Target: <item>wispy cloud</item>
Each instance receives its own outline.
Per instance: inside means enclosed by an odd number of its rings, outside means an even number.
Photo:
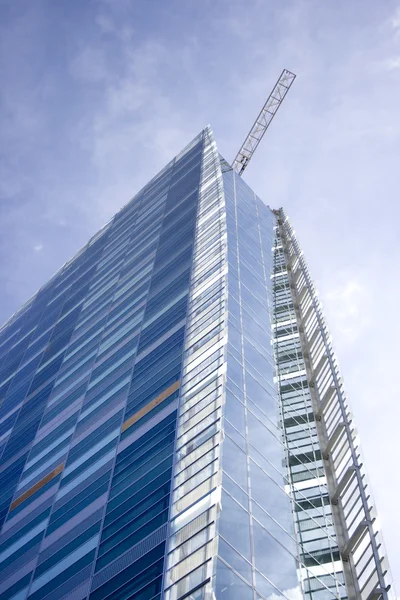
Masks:
[[[365,311],[366,303],[367,289],[360,282],[355,279],[348,279],[331,290],[328,283],[328,289],[324,294],[324,305],[329,313],[332,323],[336,332],[336,338],[340,336],[342,345],[344,343],[352,344],[358,340],[362,332],[368,326],[369,318]]]
[[[391,71],[396,70],[400,68],[400,54],[399,56],[395,56],[391,58],[385,60],[381,63],[384,69]]]
[[[390,16],[389,21],[391,25],[391,26],[396,33],[400,32],[400,6],[398,6],[394,11],[392,15]]]

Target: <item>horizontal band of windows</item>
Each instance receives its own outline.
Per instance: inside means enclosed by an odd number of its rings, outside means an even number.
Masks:
[[[111,475],[111,470],[109,470],[77,494],[71,498],[61,507],[53,512],[48,526],[46,532],[46,537],[50,535],[65,523],[69,521],[76,515],[88,506],[92,504],[95,500],[107,492]]]
[[[157,197],[152,196],[151,201],[145,207],[143,206],[138,216],[137,220],[138,230],[142,229],[143,222],[154,221],[155,215],[159,216],[160,214],[162,215],[164,211],[165,201],[167,196],[166,193],[163,193]]]
[[[144,513],[148,513],[148,517],[151,518],[152,513],[156,514],[162,510],[169,508],[170,485],[168,483],[153,492],[145,498],[137,499],[132,503],[127,511],[103,528],[101,542],[102,546],[108,540],[117,535],[119,538],[122,529],[128,530],[124,532],[129,535],[129,529],[137,519],[143,517]]]
[[[16,472],[10,473],[10,472],[3,475],[2,481],[0,503],[0,510],[6,514],[15,492],[15,490],[23,464],[19,460],[18,469],[13,470]]]
[[[191,440],[211,427],[217,422],[218,422],[222,415],[221,409],[217,409],[204,418],[198,423],[189,428],[186,432],[184,431],[178,430],[177,446],[178,450],[182,450],[182,446],[189,444]],[[191,420],[188,424],[191,425]]]
[[[108,341],[116,334],[132,329],[134,325],[138,325],[141,321],[143,316],[145,305],[145,301],[143,300],[135,306],[118,320],[113,322],[112,324],[108,323],[104,329],[102,343],[100,347],[103,353],[103,347],[108,345]]]
[[[220,423],[217,421],[210,426],[204,430],[200,432],[193,438],[187,442],[184,443],[177,451],[177,457],[178,461],[180,461],[195,451],[209,440],[213,440],[209,443],[215,445],[219,439]]]
[[[134,358],[136,351],[136,345],[131,343],[129,349],[125,347],[122,348],[109,358],[92,372],[92,377],[89,385],[88,390],[95,386],[106,377],[119,368],[126,367],[129,365],[133,366]]]
[[[131,369],[113,374],[113,378],[108,378],[104,381],[90,390],[87,394],[85,398],[85,402],[82,408],[86,410],[87,407],[91,406],[93,402],[97,402],[101,398],[105,396],[111,392],[116,390],[116,386],[123,385],[130,381],[131,375]]]
[[[43,474],[47,469],[53,470],[60,462],[64,462],[66,453],[67,455],[70,437],[60,444],[53,452],[49,452],[46,457],[27,474],[24,472],[22,477],[16,489],[18,492],[29,484],[32,480],[43,479]],[[30,486],[32,488],[32,482]]]
[[[146,309],[146,319],[154,315],[156,311],[163,307],[171,300],[187,289],[190,281],[190,268],[186,266],[178,272],[172,273],[170,277],[164,282],[166,284],[161,287],[152,285],[150,290],[149,297]]]
[[[196,425],[210,414],[218,409],[222,407],[222,395],[218,395],[218,392],[213,392],[208,396],[206,397],[194,407],[185,414],[185,420],[180,420],[178,427],[179,434],[180,436],[188,432],[190,428]]]
[[[154,343],[155,347],[152,345],[143,352],[137,356],[135,366],[135,373],[136,375],[145,373],[159,364],[166,364],[165,362],[170,355],[176,357],[183,345],[184,337],[184,322],[181,321],[180,327],[176,329],[177,325],[172,328],[165,334],[161,338],[157,338]]]
[[[120,494],[108,502],[107,507],[107,511],[104,526],[107,526],[126,512],[129,511],[132,505],[137,503],[151,494],[159,488],[169,488],[171,483],[172,469],[172,460],[166,468],[161,470],[157,468],[147,473],[139,480],[140,486],[133,488],[129,486]]]
[[[194,302],[190,300],[188,310],[190,326],[199,319],[203,319],[205,315],[212,311],[215,306],[218,305],[225,308],[224,295],[224,286],[220,284],[223,282],[218,282],[218,286],[212,286],[208,291],[205,297],[201,298],[200,305],[197,300]]]
[[[72,446],[69,453],[67,467],[73,463],[77,458],[82,456],[86,453],[87,449],[90,449],[98,443],[98,440],[104,440],[119,427],[121,419],[120,413],[117,413],[93,431],[77,444]]]
[[[44,432],[51,431],[52,426],[55,426],[58,421],[59,414],[64,417],[68,414],[74,413],[79,410],[81,401],[85,392],[87,381],[80,385],[78,385],[77,389],[72,391],[63,398],[57,401],[51,409],[45,411],[41,423],[41,428],[38,433],[37,437]]]
[[[44,419],[41,424],[42,426],[58,414],[63,407],[74,400],[83,395],[86,389],[91,373],[90,364],[85,368],[84,372],[75,378],[73,377],[60,386],[55,386],[53,390],[55,394],[53,398],[51,398],[46,408],[44,415]]]
[[[203,283],[195,289],[192,290],[192,301],[190,307],[194,306],[198,306],[199,304],[203,304],[204,300],[210,295],[212,289],[216,289],[219,285],[223,290],[225,281],[224,282],[225,273],[222,271],[213,275],[213,277]]]
[[[168,215],[164,218],[163,223],[162,235],[164,236],[166,232],[174,228],[179,228],[182,224],[185,225],[188,223],[194,223],[196,216],[197,208],[195,203],[188,202],[184,205],[182,205],[178,208],[176,207],[174,211],[170,211]]]
[[[212,462],[220,458],[220,448],[219,444],[213,446],[210,444],[206,444],[202,450],[196,453],[193,461],[191,458],[181,460],[176,466],[176,472],[174,478],[174,488],[178,487],[195,475]]]
[[[97,427],[105,422],[115,414],[124,409],[125,407],[127,395],[127,388],[121,392],[123,393],[118,393],[110,400],[102,404],[89,414],[86,419],[79,422],[76,431],[75,441],[78,443],[84,439],[88,435],[92,433]]]
[[[124,295],[128,290],[132,290],[136,286],[143,286],[145,283],[150,281],[151,276],[151,272],[153,268],[153,262],[148,267],[144,269],[135,277],[131,279],[120,288],[116,292],[113,300],[114,302]]]
[[[175,432],[173,428],[172,431],[160,440],[158,435],[155,440],[151,438],[150,442],[141,446],[136,453],[133,453],[122,462],[117,463],[113,476],[113,488],[117,485],[119,481],[123,481],[126,477],[130,477],[147,461],[151,461],[148,465],[149,469],[152,463],[158,465],[158,462],[162,460],[163,456],[168,455],[168,450],[175,439]],[[133,488],[132,493],[137,489],[138,488]]]
[[[166,338],[162,335],[163,341],[144,356],[136,362],[132,382],[132,386],[131,391],[135,390],[138,391],[147,380],[151,379],[149,373],[157,373],[162,369],[178,359],[182,358],[184,335],[184,327],[182,325]],[[176,329],[174,326],[166,332],[168,334],[170,331]],[[179,327],[177,322],[176,327]]]
[[[105,544],[103,547],[101,544],[99,551],[99,557],[96,563],[96,571],[98,571],[124,552],[131,547],[146,537],[151,533],[162,526],[168,519],[168,509],[166,509],[153,516],[151,514],[151,518],[145,516],[135,522],[136,529],[131,528],[132,530],[127,538],[122,536],[120,540],[116,539],[109,540],[110,544]],[[109,547],[108,551],[105,550]],[[114,545],[111,544],[112,541]]]
[[[221,251],[213,251],[209,256],[205,256],[202,261],[198,262],[197,261],[192,270],[192,279],[194,286],[206,275],[211,275],[218,267],[223,265],[225,261],[225,258]]]
[[[173,492],[173,503],[177,504],[189,494],[193,492],[197,487],[203,484],[219,471],[219,461],[217,457],[214,460],[205,465],[200,469],[193,473],[190,473],[190,477],[184,480],[180,485],[176,486]],[[182,508],[180,506],[177,512],[181,512]]]
[[[145,301],[147,293],[147,285],[139,287],[132,293],[127,293],[122,296],[112,303],[110,310],[108,323],[111,324],[117,319],[121,317],[129,311],[140,307]]]
[[[110,310],[109,317],[107,323],[107,329],[111,325],[116,321],[120,324],[124,322],[125,318],[129,315],[135,314],[135,312],[141,308],[145,303],[145,298],[146,294],[142,293],[140,297],[128,298],[123,302],[116,307]]]
[[[216,371],[213,371],[205,377],[201,377],[201,373],[197,376],[187,384],[183,383],[181,385],[181,392],[184,398],[194,395],[201,391],[205,386],[214,382],[219,382],[218,385],[222,385],[222,374],[220,366]]]
[[[104,364],[104,362],[109,360],[111,356],[120,351],[122,352],[127,350],[127,348],[136,348],[139,339],[140,329],[140,323],[137,327],[130,331],[128,331],[120,338],[116,340],[114,344],[105,349],[103,353],[97,355],[97,366]]]
[[[7,567],[15,561],[18,557],[23,555],[28,550],[37,544],[40,543],[43,538],[44,531],[47,521],[44,521],[35,527],[28,533],[13,544],[0,555],[0,563],[3,573]]]
[[[173,455],[171,454],[159,462],[158,463],[159,457],[153,457],[148,463],[147,468],[142,468],[133,473],[129,474],[120,482],[115,485],[110,496],[109,504],[109,508],[114,508],[124,502],[126,498],[132,495],[132,484],[135,483],[135,490],[145,486],[150,482],[156,479],[165,472],[168,471],[171,475],[171,471],[173,460]],[[165,448],[161,454],[166,454]]]
[[[150,281],[150,278],[144,280],[140,282],[132,289],[127,290],[124,294],[112,303],[111,310],[123,306],[124,304],[132,299],[134,299],[138,301],[143,300],[147,297]]]
[[[48,571],[67,556],[74,552],[95,536],[99,533],[100,529],[101,521],[99,521],[88,528],[64,546],[58,551],[54,553],[46,560],[38,564],[35,571],[34,580],[35,582],[44,573]]]
[[[141,247],[140,251],[128,256],[123,266],[123,270],[121,272],[121,280],[119,285],[123,285],[131,276],[139,270],[139,265],[148,265],[149,263],[154,264],[156,253],[157,243],[154,241],[150,243],[144,251]]]
[[[152,361],[149,365],[149,361],[138,363],[133,375],[129,401],[130,405],[135,403],[135,397],[139,396],[143,390],[146,394],[151,388],[156,381],[158,386],[158,381],[164,378],[166,374],[176,371],[176,368],[180,366],[182,361],[182,345],[180,348],[177,343],[167,355],[163,354],[158,357],[158,360]]]
[[[223,337],[215,345],[208,348],[206,352],[202,353],[188,364],[189,371],[185,370],[182,379],[186,389],[192,385],[196,385],[198,382],[207,377],[214,371],[218,369],[223,365],[225,360],[224,355],[225,341]]]
[[[145,406],[133,415],[127,420],[123,423],[122,427],[122,431],[126,430],[143,417],[154,408],[165,400],[174,392],[179,389],[180,384],[180,380],[177,380],[165,390]]]
[[[73,354],[73,350],[78,346],[85,345],[87,340],[93,336],[97,335],[102,332],[107,321],[108,314],[112,300],[110,297],[100,308],[98,312],[97,312],[91,317],[78,329],[79,324],[75,329],[68,348],[67,352]]]
[[[78,477],[83,472],[87,471],[90,466],[97,463],[102,456],[107,455],[107,456],[112,449],[116,448],[117,442],[117,437],[119,432],[115,432],[112,439],[108,439],[112,436],[107,436],[106,441],[99,442],[93,450],[91,449],[81,458],[71,465],[71,469],[63,478],[60,486],[60,490],[71,481]]]
[[[97,346],[96,348],[91,349],[88,354],[83,356],[81,360],[74,364],[66,370],[61,369],[59,374],[57,378],[56,385],[58,387],[64,382],[68,383],[72,375],[79,377],[87,368],[88,364],[92,365],[94,361],[95,356],[97,352]]]
[[[99,536],[97,535],[90,540],[69,556],[64,559],[57,565],[44,574],[39,578],[33,581],[30,590],[30,596],[31,600],[40,600],[67,580],[73,575],[79,572],[85,566],[93,562]]]
[[[64,463],[60,464],[54,469],[39,481],[33,486],[27,490],[13,501],[10,507],[10,511],[14,509],[27,499],[34,494],[59,474],[61,473],[64,467]]]
[[[31,503],[37,500],[40,496],[45,495],[46,492],[51,489],[54,489],[54,495],[56,492],[57,486],[61,477],[60,473],[54,477],[50,478],[47,482],[43,483],[41,487],[34,489],[31,494],[27,494],[30,490],[26,492],[26,497],[20,502],[11,507],[10,508],[10,512],[8,518],[9,520],[13,517],[19,512],[23,510]],[[19,501],[19,498],[15,499]]]
[[[142,512],[155,503],[165,498],[169,498],[171,482],[171,473],[168,469],[160,476],[147,485],[135,494],[133,490],[127,490],[125,496],[129,491],[130,495],[112,511],[107,513],[104,523],[104,529],[105,539],[117,531],[126,523],[133,519],[134,510]]]
[[[124,453],[129,451],[131,447],[136,447],[136,444],[141,445],[145,442],[149,433],[160,425],[168,424],[170,421],[173,422],[175,428],[176,415],[176,411],[178,404],[177,392],[175,392],[161,405],[157,407],[136,424],[131,427],[127,432],[122,433],[119,448],[119,454],[124,456]]]
[[[82,482],[84,481],[98,470],[114,460],[115,456],[115,450],[113,449],[101,458],[82,473],[77,476],[73,480],[58,491],[57,496],[57,500],[59,500]]]
[[[212,255],[215,255],[215,253],[220,253],[224,250],[220,239],[216,238],[207,246],[201,250],[196,247],[194,258],[194,264],[201,264],[205,260]]]
[[[147,250],[149,254],[157,247],[160,227],[158,225],[154,232],[151,228],[147,227],[147,229],[142,231],[136,235],[126,256],[126,264],[136,261],[139,256]]]
[[[188,349],[186,351],[186,358],[190,357],[190,360],[196,360],[205,353],[211,348],[218,347],[218,345],[223,343],[222,340],[225,340],[224,333],[224,327],[222,325],[214,329],[207,335],[202,338],[196,343]]]
[[[142,407],[146,405],[150,400],[160,394],[165,388],[170,386],[176,381],[180,374],[181,369],[181,365],[179,364],[173,368],[156,381],[144,386],[141,392],[136,392],[128,398],[127,410],[125,417],[128,418],[138,411]]]
[[[208,325],[204,325],[199,332],[192,333],[186,336],[186,346],[189,350],[196,344],[211,334],[211,337],[213,337],[217,331],[221,330],[225,323],[224,319],[224,315],[218,315],[217,317],[212,319]]]
[[[164,556],[165,548],[165,542],[162,542],[148,552],[112,578],[91,593],[91,600],[103,600],[106,598],[132,598],[134,593],[144,584],[146,588],[142,588],[143,597],[159,600],[159,596],[154,596],[161,591],[161,576],[154,580],[155,573],[161,575],[163,567],[163,561],[159,560]]]
[[[108,339],[103,340],[99,348],[98,356],[101,357],[102,354],[107,351],[115,344],[124,339],[130,334],[134,331],[139,328],[141,321],[143,317],[143,311],[134,319],[124,327],[120,329],[115,333],[107,338]]]
[[[130,374],[128,374],[121,380],[116,382],[116,384],[106,393],[99,396],[84,404],[78,421],[79,423],[78,428],[85,427],[87,420],[92,419],[92,414],[106,404],[112,404],[117,397],[123,398],[128,393],[130,378]]]
[[[219,228],[216,228],[211,234],[208,232],[196,238],[195,253],[196,256],[208,251],[206,250],[217,242],[221,244],[222,238],[222,234]]]
[[[110,295],[110,291],[114,288],[118,280],[119,275],[115,275],[113,279],[101,289],[92,295],[88,297],[83,305],[82,309],[85,310],[94,303],[101,298],[105,300],[108,295]]]
[[[24,561],[24,554],[26,557],[27,554],[34,558],[39,551],[44,532],[42,531],[36,535],[16,550],[8,557],[3,559],[1,563],[2,575],[15,569],[19,562]]]
[[[31,444],[35,436],[40,423],[43,409],[43,404],[40,410],[36,413],[33,421],[30,421],[28,427],[22,419],[22,424],[17,431],[16,426],[4,445],[3,457],[4,465],[8,465],[18,460],[23,456],[25,460]],[[7,479],[5,474],[3,474],[1,479],[3,480],[3,486]],[[0,491],[0,498],[4,492]],[[23,468],[21,465],[20,474]]]
[[[0,553],[2,553],[27,534],[38,525],[43,522],[47,523],[51,510],[51,506],[44,507],[39,505],[37,508],[30,512],[22,519],[17,520],[17,522],[6,528],[9,522],[3,530],[1,538],[2,542],[0,546]]]
[[[139,344],[138,352],[143,353],[144,350],[154,343],[154,341],[163,336],[169,331],[185,319],[186,305],[186,297],[176,305],[176,307],[164,316],[163,319],[155,323],[149,328],[142,332]]]
[[[173,442],[163,447],[152,449],[152,452],[139,458],[126,469],[119,473],[114,475],[110,492],[110,500],[114,498],[120,493],[154,469],[153,477],[167,469],[172,464]]]
[[[194,392],[188,391],[181,399],[181,407],[180,418],[185,420],[185,412],[192,407],[196,405],[205,398],[212,394],[221,394],[222,390],[221,386],[222,384],[218,377],[216,375],[213,379],[205,381],[203,385],[198,386]]]
[[[103,270],[109,263],[113,261],[117,258],[121,258],[125,255],[128,248],[129,242],[129,238],[124,240],[115,248],[109,248],[108,254],[104,253],[101,259],[98,264],[99,265],[99,269]]]
[[[75,348],[71,353],[70,350],[71,346],[67,347],[67,352],[64,359],[63,369],[67,369],[71,366],[78,361],[82,361],[92,350],[93,348],[97,347],[100,342],[102,334],[102,329],[94,331],[89,337],[82,340]]]
[[[91,284],[90,293],[94,292],[100,287],[107,284],[108,281],[112,280],[115,276],[119,276],[122,268],[123,261],[118,258],[106,269],[102,269],[98,268],[95,276],[92,280]]]
[[[0,549],[0,563],[2,563],[30,541],[46,529],[49,513],[50,515],[50,509],[48,509],[42,513],[30,523],[17,532],[4,543],[1,544]],[[2,564],[2,569],[5,567]]]
[[[150,311],[146,311],[146,316],[145,321],[143,325],[143,331],[157,320],[161,320],[161,317],[178,303],[184,299],[187,300],[187,289],[185,289],[170,299],[168,303],[158,309],[156,313],[154,313],[150,317]]]
[[[190,318],[188,325],[187,331],[187,335],[190,335],[192,337],[199,333],[200,328],[205,328],[211,323],[215,320],[219,319],[224,317],[224,312],[225,304],[222,298],[217,297],[215,301],[209,308],[193,318]]]
[[[169,229],[165,234],[164,238],[161,240],[160,238],[160,244],[157,250],[164,254],[168,254],[174,251],[178,247],[182,247],[186,245],[189,241],[193,240],[194,228],[194,223],[190,222],[185,227],[185,224],[181,224],[179,229],[176,229],[175,233],[172,233]]]

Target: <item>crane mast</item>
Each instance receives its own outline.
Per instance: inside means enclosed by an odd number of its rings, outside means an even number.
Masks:
[[[294,81],[296,75],[285,68],[279,78],[251,129],[232,164],[232,167],[240,177],[243,173],[256,149],[261,140]]]

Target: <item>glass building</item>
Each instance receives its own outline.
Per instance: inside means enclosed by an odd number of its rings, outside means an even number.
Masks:
[[[278,598],[320,600],[340,599],[385,600],[391,595],[388,570],[362,465],[357,438],[321,309],[299,246],[283,210],[271,211],[219,155],[210,129],[206,128],[73,257],[0,329],[0,599],[5,600],[125,600],[269,600]]]

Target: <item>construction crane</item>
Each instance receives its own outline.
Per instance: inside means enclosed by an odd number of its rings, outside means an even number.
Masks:
[[[256,120],[252,128],[246,138],[232,164],[232,168],[241,176],[243,173],[256,149],[261,140],[294,81],[296,75],[288,70],[284,69]]]

